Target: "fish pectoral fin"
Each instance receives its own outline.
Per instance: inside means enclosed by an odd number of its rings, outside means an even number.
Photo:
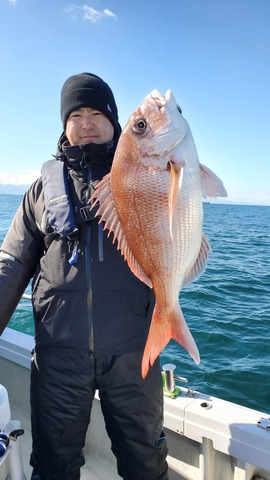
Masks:
[[[167,163],[167,168],[170,172],[170,178],[169,195],[168,199],[169,207],[169,226],[171,237],[172,239],[172,228],[173,218],[177,197],[180,188],[182,184],[183,172],[184,162],[180,164],[175,162],[172,160]]]
[[[214,197],[228,197],[227,192],[221,180],[207,167],[201,164],[200,165],[200,169],[202,188],[202,194],[203,196]]]
[[[191,269],[187,272],[185,274],[183,285],[184,286],[188,285],[190,283],[200,276],[204,271],[205,270],[209,254],[211,253],[211,247],[207,237],[203,232],[202,239],[199,254],[194,264]]]
[[[122,227],[112,194],[110,182],[110,174],[107,174],[99,183],[94,193],[90,199],[91,206],[90,209],[93,209],[98,203],[98,208],[95,215],[96,217],[100,216],[99,223],[104,222],[104,229],[108,230],[108,237],[113,233],[113,244],[117,239],[117,247],[127,262],[131,270],[134,274],[138,278],[151,288],[152,288],[152,284],[149,278],[144,272],[136,260],[129,247]]]

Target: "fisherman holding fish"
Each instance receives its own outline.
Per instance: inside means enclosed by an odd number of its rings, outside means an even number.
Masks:
[[[83,73],[68,78],[61,91],[61,115],[64,131],[60,138],[56,158],[43,164],[41,177],[26,192],[0,250],[0,333],[4,330],[25,289],[32,277],[32,298],[35,327],[35,347],[33,353],[31,372],[31,411],[33,446],[30,462],[33,468],[32,480],[78,480],[84,462],[83,449],[95,393],[98,389],[107,430],[117,462],[119,475],[126,480],[168,480],[167,447],[163,429],[163,393],[158,356],[160,345],[146,358],[142,375],[141,364],[156,299],[152,287],[158,284],[146,267],[140,267],[134,257],[135,246],[125,246],[125,234],[120,232],[119,219],[124,218],[120,207],[116,212],[110,188],[95,198],[99,181],[109,173],[121,131],[115,99],[109,86],[98,75]],[[140,135],[145,128],[143,111],[135,126]],[[175,181],[179,181],[179,171],[172,157],[169,166],[175,174]],[[133,204],[126,201],[129,216],[133,214]],[[171,217],[171,235],[176,231]],[[189,337],[188,343],[196,354],[196,350]],[[111,203],[104,207],[104,195]],[[156,171],[149,166],[152,180]],[[103,226],[113,232],[109,237]],[[117,191],[117,180],[112,187]],[[133,235],[137,235],[137,225]]]

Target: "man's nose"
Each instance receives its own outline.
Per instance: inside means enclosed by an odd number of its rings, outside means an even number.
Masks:
[[[92,116],[88,115],[86,115],[82,117],[82,128],[87,129],[93,128],[94,125]]]

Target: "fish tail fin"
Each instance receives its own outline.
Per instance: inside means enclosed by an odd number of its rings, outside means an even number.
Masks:
[[[190,331],[186,323],[181,309],[172,311],[167,317],[167,321],[164,321],[164,317],[156,305],[154,311],[142,360],[142,377],[146,378],[150,367],[154,364],[155,360],[171,339],[176,340],[189,354],[192,357],[196,364],[200,364],[200,357],[198,349]]]

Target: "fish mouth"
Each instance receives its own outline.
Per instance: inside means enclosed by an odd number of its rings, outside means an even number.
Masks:
[[[151,97],[155,102],[159,108],[161,108],[165,106],[167,106],[171,108],[178,108],[176,101],[173,94],[171,90],[169,89],[166,91],[165,96],[161,94],[158,90],[154,89],[150,94],[149,97]]]
[[[171,90],[169,89],[168,89],[165,94],[165,98],[167,101],[167,103],[174,103],[177,108],[177,105],[173,94]]]
[[[167,102],[166,96],[162,95],[157,89],[154,89],[149,95],[155,102],[159,108],[161,108],[165,106]],[[166,94],[169,92],[167,90]]]
[[[160,111],[165,107],[172,111],[174,110],[178,110],[179,114],[182,114],[181,108],[177,104],[174,96],[171,90],[169,88],[166,92],[164,97],[158,90],[155,89],[147,96],[153,100]],[[174,143],[161,153],[154,155],[160,158],[167,155],[173,150],[182,142],[185,137],[187,132],[183,136],[179,136]],[[160,138],[165,136],[169,133],[167,132],[162,133],[164,134],[160,134]]]

